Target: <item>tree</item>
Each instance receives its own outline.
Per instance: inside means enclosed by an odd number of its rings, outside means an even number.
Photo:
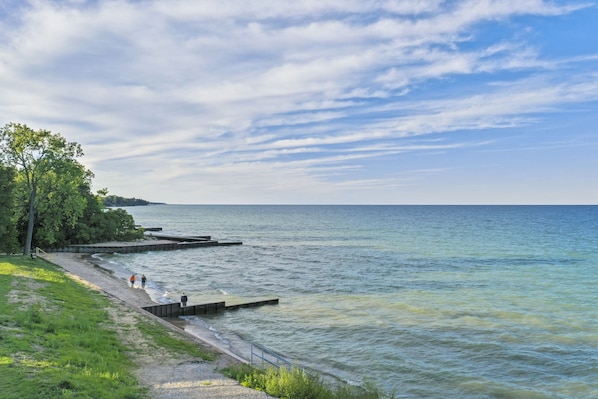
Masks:
[[[36,212],[36,222],[34,231],[33,242],[48,247],[61,247],[71,244],[72,237],[65,233],[77,225],[84,212],[88,199],[85,193],[90,191],[91,179],[93,174],[76,161],[65,161],[49,172],[44,180],[44,184],[38,188],[38,198],[43,198],[43,201],[38,201]]]
[[[134,198],[127,198],[120,196],[112,195],[102,197],[103,203],[106,207],[112,207],[135,206],[145,206],[150,204],[150,202],[146,200]]]
[[[0,174],[0,184],[4,181],[12,184],[14,201],[8,207],[12,223],[10,233],[14,237],[19,236],[19,241],[24,247],[24,253],[29,254],[33,244],[49,249],[65,247],[74,244],[84,244],[103,241],[120,240],[131,240],[143,237],[143,231],[135,229],[134,219],[123,210],[106,209],[101,199],[107,195],[107,190],[102,190],[96,195],[91,192],[91,181],[94,175],[75,159],[83,154],[80,146],[75,143],[68,143],[63,137],[45,130],[34,131],[25,125],[9,124],[0,130],[0,166],[4,163],[10,165],[6,176]],[[4,198],[0,193],[0,206]],[[0,218],[0,225],[4,219]]]
[[[86,198],[86,206],[82,215],[74,226],[66,226],[60,230],[60,237],[56,237],[58,246],[65,246],[73,244],[83,244],[96,242],[117,241],[131,241],[137,239],[143,238],[143,231],[135,228],[135,223],[133,217],[125,211],[121,209],[107,209],[103,203],[101,198],[106,195],[106,191],[101,191],[96,195],[92,194],[88,187],[81,186],[81,196]]]
[[[11,253],[15,252],[18,245],[17,242],[17,235],[13,219],[15,180],[14,182],[15,171],[14,169],[0,165],[0,252]]]
[[[80,145],[76,143],[69,143],[59,134],[54,134],[47,130],[33,130],[26,125],[10,123],[0,130],[0,154],[6,164],[17,169],[24,180],[28,197],[27,206],[27,229],[24,250],[25,255],[30,254],[35,222],[35,214],[40,206],[37,194],[40,189],[44,190],[60,170],[79,165],[74,159],[83,155]]]

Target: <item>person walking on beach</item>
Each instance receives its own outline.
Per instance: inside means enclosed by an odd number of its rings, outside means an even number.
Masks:
[[[183,307],[186,307],[187,301],[188,300],[187,295],[186,296],[184,292],[183,291],[181,298],[181,302]]]
[[[146,277],[143,273],[141,278],[142,288],[145,288],[146,281]]]
[[[135,275],[133,275],[135,274],[131,275],[130,280],[129,279],[132,288],[134,288],[134,286],[136,279]]]

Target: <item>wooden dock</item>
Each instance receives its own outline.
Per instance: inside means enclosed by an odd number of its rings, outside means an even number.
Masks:
[[[267,305],[274,305],[280,303],[278,298],[270,299],[227,306],[224,302],[219,302],[187,306],[183,307],[180,302],[158,305],[149,306],[141,308],[159,317],[173,318],[181,316],[203,315],[207,315],[220,313],[226,310],[237,310],[243,308],[249,308]]]

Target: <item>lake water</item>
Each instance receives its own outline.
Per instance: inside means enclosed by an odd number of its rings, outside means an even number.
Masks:
[[[129,272],[148,276],[148,291],[157,302],[177,301],[184,290],[191,304],[218,301],[232,303],[272,297],[280,298],[279,305],[240,310],[202,318],[189,318],[190,331],[248,358],[248,342],[255,342],[279,352],[293,362],[356,384],[368,379],[387,392],[395,391],[398,398],[598,398],[598,206],[305,206],[162,205],[124,208],[144,227],[161,227],[168,233],[210,235],[218,241],[242,241],[244,245],[134,254],[100,255],[122,271],[124,279]]]

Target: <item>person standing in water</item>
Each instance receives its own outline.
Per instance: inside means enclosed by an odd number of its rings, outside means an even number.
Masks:
[[[142,288],[145,288],[146,280],[147,280],[145,275],[143,273],[141,279]]]
[[[135,275],[133,275],[135,274],[131,275],[130,280],[129,279],[132,288],[134,288],[134,286],[136,279]]]

